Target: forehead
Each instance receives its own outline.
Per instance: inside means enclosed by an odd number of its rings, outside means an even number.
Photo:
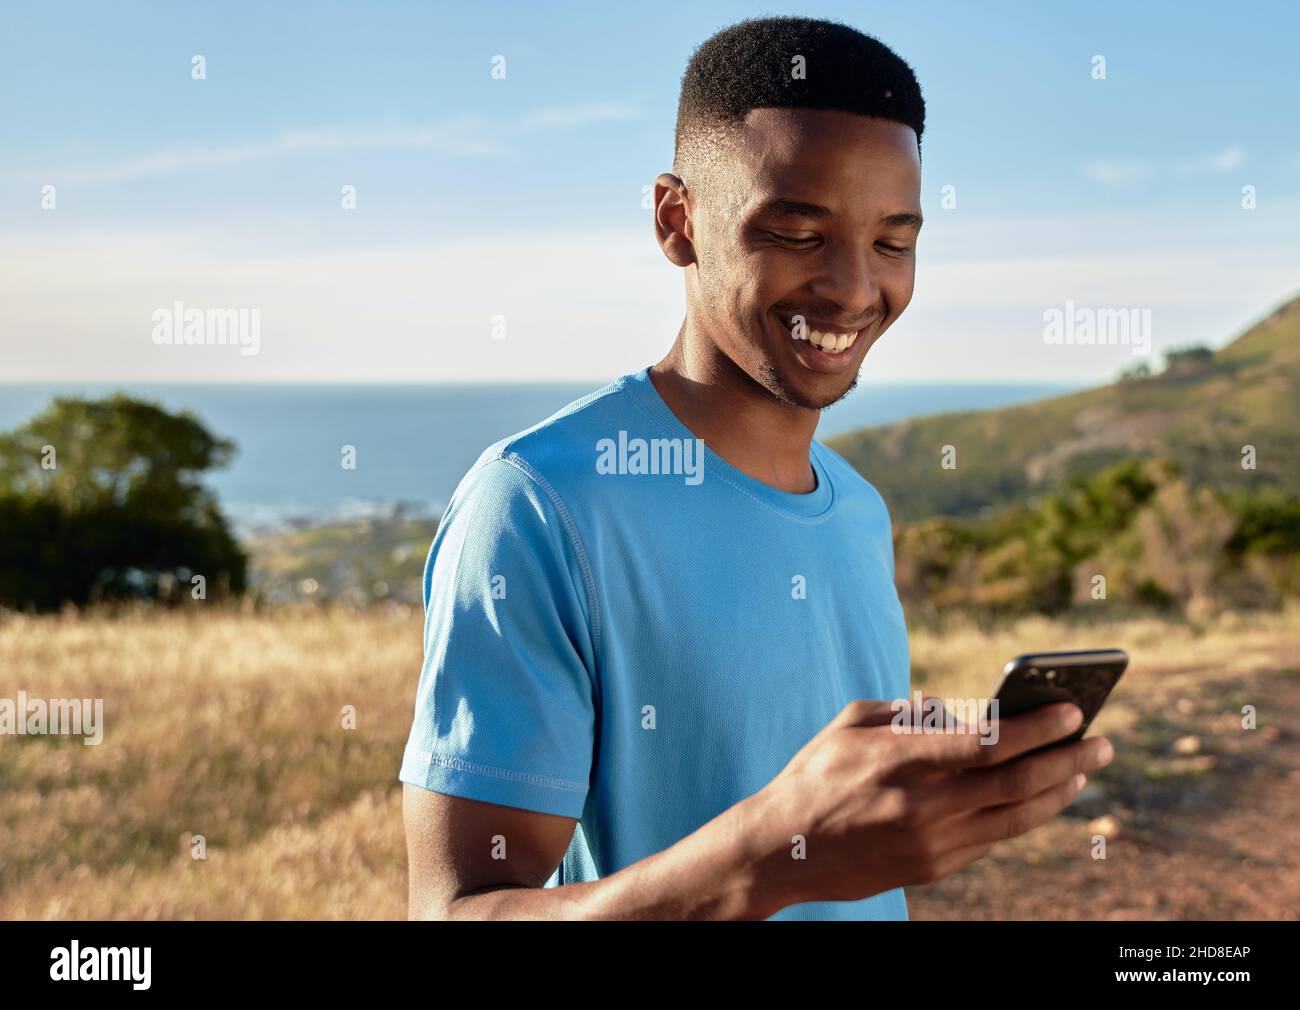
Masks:
[[[814,201],[831,207],[884,202],[900,205],[890,209],[915,210],[919,205],[920,165],[916,134],[910,127],[895,121],[832,110],[763,108],[750,111],[736,133],[735,166],[746,178],[747,204],[755,204],[775,195]]]

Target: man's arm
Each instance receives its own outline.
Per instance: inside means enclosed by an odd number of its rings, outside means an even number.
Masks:
[[[409,861],[409,919],[763,919],[785,906],[760,887],[759,858],[752,841],[761,837],[754,804],[744,800],[674,845],[597,881],[543,888],[565,854],[576,824],[575,819],[445,795],[408,784],[404,785],[404,809]],[[492,858],[503,850],[506,858]]]
[[[405,790],[411,918],[676,919],[762,919],[801,901],[852,901],[905,885],[933,882],[984,856],[997,841],[1021,835],[1055,816],[1075,798],[1088,773],[1108,764],[1114,751],[1102,737],[1038,749],[1077,730],[1084,716],[1073,704],[1052,704],[1000,721],[996,744],[969,733],[899,735],[891,726],[891,705],[882,701],[854,701],[805,746],[770,784],[666,849],[599,880],[544,889],[572,838],[575,819],[435,793],[407,783]],[[805,841],[807,852],[796,860],[790,847],[796,837]]]

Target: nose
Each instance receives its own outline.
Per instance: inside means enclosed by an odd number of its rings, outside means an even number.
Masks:
[[[823,268],[811,287],[813,293],[838,305],[844,317],[858,320],[871,315],[881,302],[881,289],[873,273],[871,247],[864,242],[834,242],[827,247],[821,261]]]

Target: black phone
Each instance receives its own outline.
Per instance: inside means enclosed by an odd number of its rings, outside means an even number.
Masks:
[[[1056,746],[1082,738],[1129,663],[1127,654],[1118,648],[1069,652],[1035,653],[1018,656],[1007,663],[1003,672],[1003,679],[994,696],[998,703],[998,718],[1006,718],[1049,703],[1072,702],[1082,710],[1084,719],[1076,732],[1048,746]]]

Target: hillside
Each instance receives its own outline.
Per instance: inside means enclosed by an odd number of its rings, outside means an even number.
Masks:
[[[256,534],[243,544],[251,556],[250,589],[260,598],[272,603],[311,601],[319,603],[363,604],[382,601],[421,605],[423,564],[438,525],[437,519],[407,514],[399,509],[390,516],[331,522],[324,525]]]
[[[896,521],[937,515],[972,516],[1003,505],[1023,503],[1056,486],[1063,477],[1089,474],[1124,458],[1166,456],[1177,460],[1189,480],[1218,487],[1275,485],[1300,495],[1300,300],[1289,301],[1204,361],[1190,361],[1156,375],[1002,409],[941,414],[856,432],[827,440],[830,446],[845,457],[882,492]],[[942,469],[939,455],[944,444],[956,447],[957,469]],[[1242,470],[1242,446],[1256,446],[1256,470]]]

